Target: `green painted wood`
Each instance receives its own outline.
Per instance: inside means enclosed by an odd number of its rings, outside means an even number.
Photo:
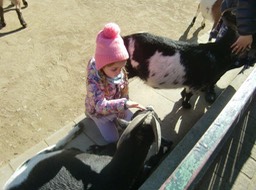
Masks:
[[[176,168],[179,164],[186,156],[210,126],[211,123],[216,119],[219,114],[234,95],[236,91],[232,86],[228,86],[222,93],[211,107],[196,123],[188,132],[183,138],[167,156],[139,189],[140,190],[159,189],[165,181]],[[247,78],[244,76],[242,81],[243,81]],[[241,86],[242,82],[241,81],[241,83],[237,89]]]
[[[255,95],[256,93],[256,69],[254,69],[235,94],[208,129],[179,165],[160,188],[160,189],[171,190],[177,190],[192,189],[195,182],[195,179],[199,180],[198,177],[203,168],[207,165],[209,166],[211,162],[217,154],[217,153],[220,148],[224,143],[229,134],[233,129],[239,120],[240,117],[244,112]]]

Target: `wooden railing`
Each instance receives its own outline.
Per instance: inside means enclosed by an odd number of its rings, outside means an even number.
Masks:
[[[256,67],[232,96],[232,98],[225,103],[225,101],[221,104],[225,104],[222,108],[218,107],[212,109],[212,115],[198,125],[196,124],[184,138],[173,150],[156,170],[140,188],[142,190],[154,189],[176,190],[193,189],[197,183],[205,173],[220,150],[235,127],[239,120],[249,105],[256,92]],[[226,89],[228,91],[230,87]]]

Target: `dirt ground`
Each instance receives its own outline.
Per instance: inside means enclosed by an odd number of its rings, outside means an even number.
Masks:
[[[16,13],[12,8],[8,7],[9,1],[4,3],[7,26],[0,30],[0,151],[0,166],[4,165],[9,160],[14,158],[76,118],[84,112],[85,80],[85,71],[87,62],[93,54],[95,46],[95,37],[99,30],[108,22],[116,22],[121,28],[121,35],[142,31],[146,31],[178,40],[185,37],[184,34],[196,11],[198,2],[193,0],[132,0],[123,1],[117,0],[102,1],[82,0],[45,0],[41,1],[35,0],[28,0],[29,6],[21,11],[28,24],[27,29],[21,29]],[[196,36],[209,31],[211,23],[207,22],[206,28],[201,31],[197,30],[202,19],[201,15],[187,37],[191,40],[195,40]]]

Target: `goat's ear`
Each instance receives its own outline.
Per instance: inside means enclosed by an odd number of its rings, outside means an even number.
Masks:
[[[233,28],[235,30],[237,28],[236,25],[236,9],[232,8],[230,8],[226,10],[222,13],[222,19],[226,26]]]
[[[157,154],[160,148],[161,144],[161,129],[159,121],[159,119],[155,118],[158,116],[153,115],[152,120],[152,126],[155,137],[156,149],[156,154]]]

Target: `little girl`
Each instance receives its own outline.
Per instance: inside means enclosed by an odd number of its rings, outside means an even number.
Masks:
[[[143,106],[135,102],[130,101],[128,98],[128,78],[124,67],[129,56],[124,44],[123,40],[120,35],[120,29],[118,25],[114,23],[108,23],[98,34],[96,40],[96,47],[95,56],[89,62],[87,68],[87,92],[85,102],[86,112],[89,117],[93,119],[105,140],[110,143],[118,141],[119,135],[115,122],[115,118],[121,118],[127,120],[131,120],[132,112],[127,108],[134,108],[145,109]]]

